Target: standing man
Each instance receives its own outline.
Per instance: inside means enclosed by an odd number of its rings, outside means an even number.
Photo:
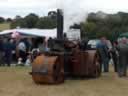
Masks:
[[[4,51],[5,55],[4,56],[5,62],[9,67],[11,65],[12,59],[12,52],[14,48],[12,43],[14,42],[10,39],[9,39],[5,41],[4,46]]]
[[[2,38],[0,38],[0,66],[4,65],[4,59],[3,61],[4,57],[4,46]]]
[[[118,69],[118,73],[119,77],[127,76],[126,75],[127,71],[128,57],[128,39],[124,38],[122,38],[122,39],[118,44],[117,48],[119,53],[119,58]]]
[[[21,38],[21,40],[18,45],[17,48],[18,48],[19,58],[23,59],[21,60],[24,65],[25,63],[25,62],[27,58],[26,59],[27,56],[26,55],[27,49],[26,45],[23,38],[22,40]]]
[[[119,71],[117,71],[118,69],[117,65],[118,63],[118,59],[119,55],[117,49],[118,42],[116,41],[113,42],[113,47],[111,51],[113,61],[114,65],[114,71],[117,72]]]
[[[99,42],[96,47],[97,47],[97,48],[99,52],[101,57],[101,61],[104,69],[104,72],[109,72],[109,54],[108,50],[109,52],[108,47],[106,43],[106,37],[101,37]],[[102,67],[101,66],[101,68],[102,68]]]

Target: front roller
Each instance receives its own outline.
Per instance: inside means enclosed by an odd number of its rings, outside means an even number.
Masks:
[[[34,61],[32,65],[32,71],[31,73],[33,81],[38,84],[59,84],[64,82],[64,72],[63,65],[63,61],[61,57],[62,56],[52,56],[40,55],[42,56],[38,56]]]

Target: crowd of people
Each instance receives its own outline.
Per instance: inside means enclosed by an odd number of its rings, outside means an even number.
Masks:
[[[49,51],[51,47],[48,42],[49,41],[53,39],[49,38],[49,40],[46,40],[45,36],[44,38],[23,38],[16,40],[18,39],[13,38],[7,39],[9,38],[0,38],[0,66],[5,66],[5,65],[9,66],[13,63],[17,64],[23,64],[23,65],[27,64],[31,64],[32,60],[34,60],[34,59],[39,52],[40,54],[45,51]],[[127,71],[128,57],[128,40],[127,38],[123,38],[117,41],[114,41],[111,46],[111,42],[110,41],[105,38],[107,37],[101,37],[100,40],[101,41],[97,43],[96,47],[98,50],[100,54],[102,66],[100,67],[102,68],[104,72],[109,72],[109,61],[112,60],[114,65],[114,69],[116,73],[117,72],[120,77],[126,76]],[[33,59],[32,57],[33,55]]]
[[[7,66],[5,65],[9,66],[13,63],[16,63],[17,65],[20,64],[18,65],[22,64],[20,65],[30,64],[32,62],[32,58],[31,56],[35,51],[35,55],[38,50],[38,53],[40,53],[44,50],[48,51],[48,48],[47,45],[48,47],[45,36],[44,38],[23,38],[16,40],[18,39],[12,38],[0,38],[0,66]],[[34,60],[34,57],[33,58]]]
[[[117,72],[119,77],[126,77],[127,73],[128,59],[128,39],[126,38],[125,37],[117,41],[114,41],[112,45],[114,46],[111,47],[109,46],[110,44],[106,38],[105,37],[101,37],[100,40],[100,41],[97,45],[97,49],[98,49],[101,56],[101,60],[102,66],[104,72],[109,72],[109,64],[110,58],[113,62],[114,66],[114,71]]]

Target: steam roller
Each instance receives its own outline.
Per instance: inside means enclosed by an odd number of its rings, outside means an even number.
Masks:
[[[73,77],[75,79],[77,77],[94,77],[96,78],[100,76],[101,74],[101,65],[99,56],[97,51],[95,50],[88,50],[84,51],[78,50],[73,50],[71,54],[68,56],[68,60],[65,62],[64,60],[67,56],[65,58],[63,54],[59,55],[54,55],[48,54],[50,55],[42,54],[42,55],[37,57],[33,62],[32,66],[32,70],[31,74],[34,82],[38,84],[59,84],[64,83],[64,80],[69,77]],[[64,67],[65,66],[67,67]]]
[[[56,84],[63,83],[64,81],[64,72],[63,65],[63,61],[61,57],[62,56],[52,56],[40,55],[42,56],[38,56],[33,62],[32,67],[32,71],[31,73],[33,81],[38,84]]]
[[[32,73],[31,71],[32,78],[35,83],[42,84],[57,84],[64,83],[64,80],[68,78],[69,77],[99,77],[101,74],[101,61],[100,56],[98,50],[89,50],[85,48],[81,48],[79,43],[74,43],[74,41],[71,41],[64,38],[63,33],[63,16],[59,10],[58,9],[57,28],[57,38],[52,40],[50,50],[48,53],[45,53],[45,52],[39,56],[37,56],[32,65]]]

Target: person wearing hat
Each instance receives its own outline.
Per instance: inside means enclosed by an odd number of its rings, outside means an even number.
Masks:
[[[124,37],[125,38],[122,38],[119,42],[117,47],[119,55],[119,59],[118,68],[118,73],[119,77],[125,77],[127,72],[128,56],[128,39]]]

